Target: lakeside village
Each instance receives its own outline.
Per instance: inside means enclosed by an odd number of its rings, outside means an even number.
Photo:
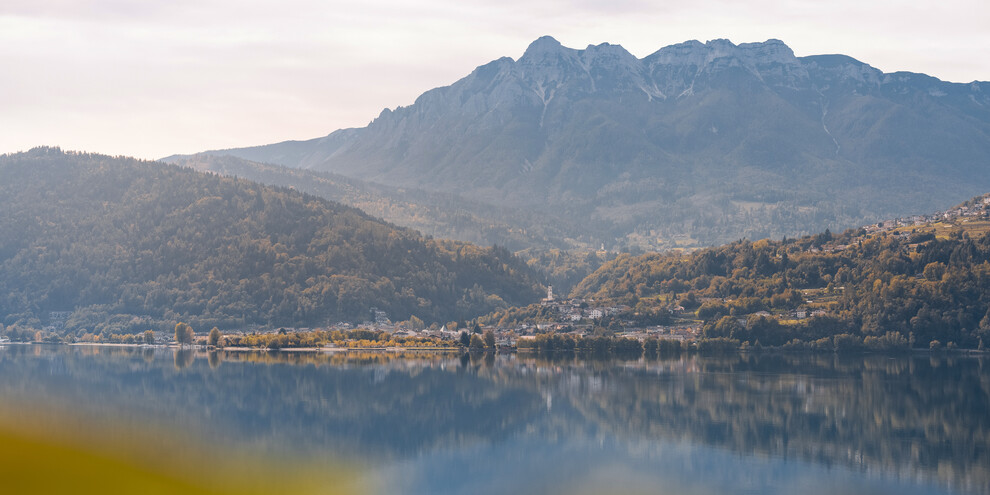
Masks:
[[[505,326],[468,322],[426,325],[413,315],[408,321],[392,322],[386,312],[372,308],[369,320],[358,324],[341,322],[318,328],[253,328],[242,330],[217,331],[201,329],[194,330],[188,325],[179,322],[175,332],[149,330],[143,333],[105,336],[86,334],[79,338],[57,338],[72,313],[67,311],[53,312],[49,315],[49,324],[39,332],[21,336],[13,341],[40,343],[152,345],[195,345],[234,348],[278,349],[298,348],[317,349],[428,348],[450,348],[461,347],[510,350],[526,346],[526,341],[536,339],[538,335],[557,334],[580,338],[607,336],[634,339],[641,342],[649,337],[686,342],[695,340],[700,332],[702,322],[679,305],[672,310],[667,325],[637,326],[634,321],[622,318],[631,314],[629,306],[596,306],[593,300],[577,299],[556,299],[551,285],[539,305],[549,321]],[[7,336],[0,337],[0,344],[11,342],[9,331]]]
[[[594,301],[579,298],[558,299],[554,296],[553,287],[549,285],[546,296],[540,303],[541,313],[546,314],[545,321],[536,323],[522,323],[508,326],[476,324],[461,328],[449,324],[426,327],[417,330],[406,322],[392,324],[384,312],[375,311],[375,321],[360,325],[373,331],[388,333],[395,339],[431,338],[446,341],[457,342],[464,338],[461,333],[486,335],[491,333],[498,348],[511,349],[525,346],[525,341],[535,339],[539,334],[566,334],[576,338],[598,337],[603,336],[628,338],[642,341],[649,337],[669,340],[694,341],[700,333],[702,321],[694,319],[694,312],[686,312],[682,306],[675,307],[670,314],[672,323],[665,325],[638,325],[632,320],[622,318],[631,314],[631,308],[625,305],[605,306],[596,306]],[[340,330],[349,328],[349,324],[341,324]]]

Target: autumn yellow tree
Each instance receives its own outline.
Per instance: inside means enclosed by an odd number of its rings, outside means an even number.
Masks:
[[[182,322],[178,322],[175,327],[175,339],[178,343],[183,344],[191,344],[195,335],[193,329],[187,324]]]
[[[209,332],[207,342],[209,346],[213,347],[217,347],[219,344],[221,336],[221,333],[217,327],[213,327]]]

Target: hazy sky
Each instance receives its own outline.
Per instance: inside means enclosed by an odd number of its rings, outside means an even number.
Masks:
[[[909,70],[956,82],[990,81],[990,3],[986,0],[836,0],[830,1],[752,0],[748,1],[584,0],[573,1],[513,0],[278,0],[0,0],[0,153],[24,150],[41,145],[145,158],[322,136],[338,128],[364,126],[384,108],[411,104],[419,94],[434,87],[450,84],[480,65],[501,56],[519,57],[531,41],[547,33],[574,49],[607,41],[622,45],[639,58],[682,40],[727,38],[735,43],[782,39],[800,56],[827,53],[844,53],[887,72]]]

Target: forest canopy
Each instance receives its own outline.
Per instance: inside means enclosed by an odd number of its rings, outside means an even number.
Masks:
[[[743,344],[773,346],[817,344],[840,347],[831,337],[840,336],[842,345],[882,348],[907,347],[937,348],[949,344],[972,349],[990,344],[990,235],[987,231],[990,210],[981,201],[980,212],[955,226],[923,224],[890,231],[868,233],[866,229],[852,229],[836,236],[827,231],[798,239],[741,241],[688,254],[653,253],[640,256],[620,255],[583,280],[571,295],[626,304],[641,312],[660,308],[692,315],[703,322],[703,338],[731,338]]]
[[[57,148],[36,148],[29,152],[0,156],[0,324],[39,327],[48,323],[50,312],[69,312],[63,332],[100,331],[131,334],[151,328],[166,331],[182,320],[199,329],[216,326],[223,329],[254,325],[283,326],[315,326],[333,322],[368,320],[372,308],[384,310],[395,320],[416,316],[428,322],[466,319],[509,305],[527,304],[539,298],[543,290],[533,271],[503,247],[484,248],[461,242],[437,240],[375,219],[356,209],[285,188],[277,188],[158,163],[102,155],[65,152]]]

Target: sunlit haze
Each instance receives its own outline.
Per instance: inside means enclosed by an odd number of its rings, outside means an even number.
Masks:
[[[338,128],[364,126],[384,109],[412,104],[421,92],[456,81],[477,66],[502,56],[518,58],[533,39],[548,34],[574,49],[604,42],[620,44],[639,58],[682,40],[727,38],[736,43],[781,39],[799,56],[843,52],[884,71],[922,72],[951,82],[990,81],[990,4],[984,0],[803,2],[782,0],[683,2],[616,1],[612,2],[425,0],[411,3],[392,0],[353,2],[305,0],[180,0],[168,2],[129,2],[121,0],[6,0],[0,6],[0,153],[15,152],[42,145],[153,159],[167,155],[323,136]]]

